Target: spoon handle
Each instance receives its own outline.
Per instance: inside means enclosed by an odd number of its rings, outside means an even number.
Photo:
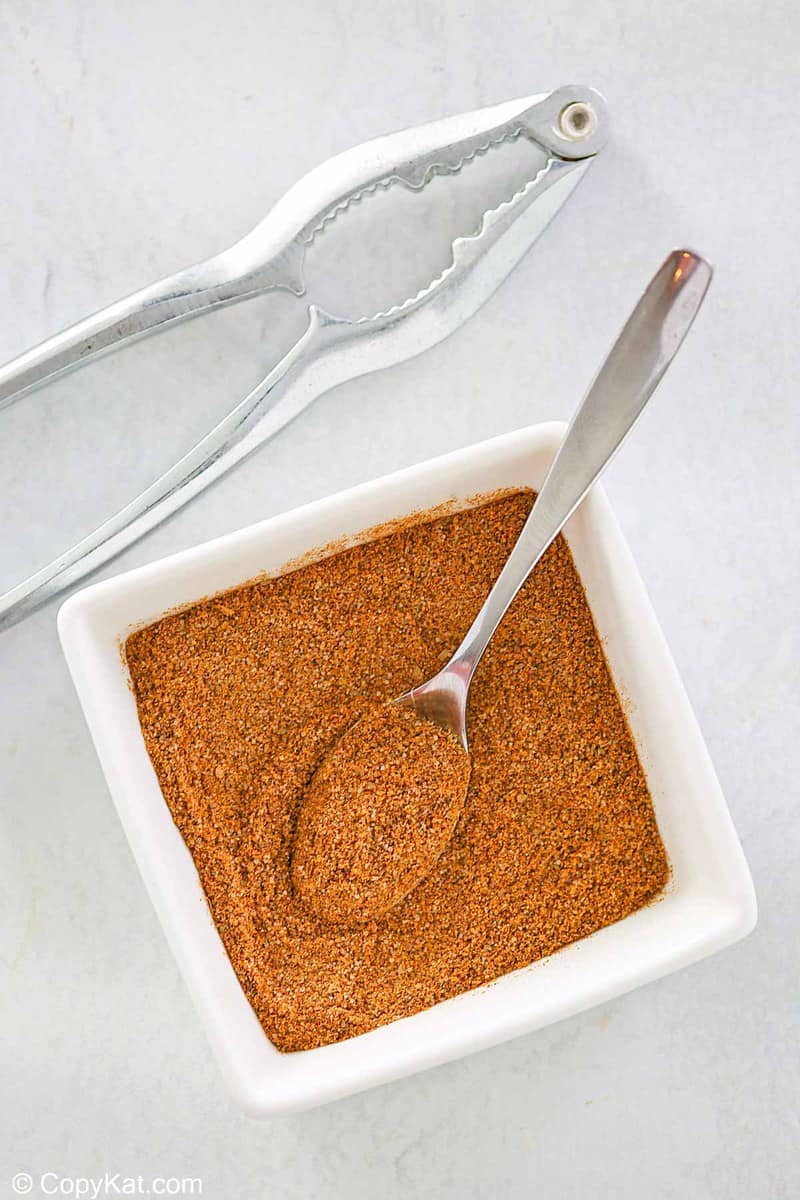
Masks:
[[[667,257],[636,306],[572,420],[516,544],[484,604],[448,667],[460,664],[462,677],[470,678],[486,646],[523,583],[617,451],[638,418],[683,341],[703,301],[712,277],[712,267],[703,259],[689,250],[676,250]]]

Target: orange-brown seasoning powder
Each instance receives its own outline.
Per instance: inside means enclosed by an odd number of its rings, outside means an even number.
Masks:
[[[291,857],[291,875],[294,891],[315,914],[335,923],[351,923],[385,914],[430,873],[454,831],[464,805],[470,773],[469,754],[453,735],[405,707],[384,703],[361,717],[324,756],[308,787],[298,815]]]
[[[513,546],[532,503],[532,492],[521,492],[427,522],[415,523],[277,578],[260,580],[161,620],[129,636],[126,652],[144,737],[168,805],[194,859],[211,911],[237,975],[267,1035],[281,1051],[305,1049],[347,1038],[409,1014],[529,963],[632,913],[659,894],[669,872],[645,780],[569,550],[559,537],[530,577],[492,640],[472,683],[468,721],[472,770],[467,797],[454,833],[428,876],[384,916],[354,924],[332,924],[313,914],[292,889],[290,857],[296,821],[305,790],[324,753],[358,717],[432,675],[456,648]]]

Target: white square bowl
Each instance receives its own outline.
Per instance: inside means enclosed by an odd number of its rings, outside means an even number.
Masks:
[[[105,775],[139,867],[230,1087],[247,1112],[259,1116],[305,1108],[451,1060],[565,1018],[702,958],[748,934],[757,919],[751,878],[697,723],[633,561],[603,493],[596,487],[568,524],[566,533],[617,687],[625,703],[672,869],[672,881],[660,901],[546,959],[422,1012],[347,1041],[308,1051],[281,1054],[267,1039],[243,993],[213,923],[190,854],[174,824],[146,750],[120,646],[132,628],[152,622],[168,610],[247,581],[261,573],[279,574],[285,564],[316,548],[418,510],[502,488],[540,486],[566,427],[547,423],[485,442],[348,490],[85,589],[67,600],[58,614],[61,641]]]

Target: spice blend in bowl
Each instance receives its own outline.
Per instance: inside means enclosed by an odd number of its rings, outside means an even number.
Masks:
[[[471,689],[468,717],[472,768],[467,794],[455,830],[427,876],[384,915],[335,924],[316,915],[292,887],[292,843],[304,793],[326,751],[361,715],[431,675],[453,653],[497,576],[529,512],[534,494],[522,491],[427,521],[416,518],[377,538],[270,579],[262,579],[159,620],[127,638],[126,653],[145,742],[173,818],[192,854],[209,906],[237,976],[268,1037],[280,1051],[308,1049],[354,1036],[413,1013],[537,960],[636,911],[660,894],[669,869],[642,769],[568,546],[560,536],[524,586],[486,651]]]
[[[350,923],[384,915],[428,875],[450,839],[462,811],[470,775],[470,755],[452,734],[399,705],[378,705],[349,728],[323,758],[308,787],[298,814],[291,856],[291,872],[294,891],[313,912],[332,922]]]

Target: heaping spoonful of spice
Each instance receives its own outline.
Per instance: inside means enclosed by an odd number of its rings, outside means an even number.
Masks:
[[[470,772],[467,731],[467,705],[470,683],[489,641],[527,577],[616,453],[675,356],[701,305],[713,275],[709,263],[689,250],[670,253],[636,306],[572,420],[519,537],[491,591],[456,652],[434,677],[364,716],[335,743],[314,773],[299,813],[292,853],[292,883],[296,894],[312,912],[331,922],[354,923],[380,917],[410,893],[431,871],[454,832],[466,798]]]

